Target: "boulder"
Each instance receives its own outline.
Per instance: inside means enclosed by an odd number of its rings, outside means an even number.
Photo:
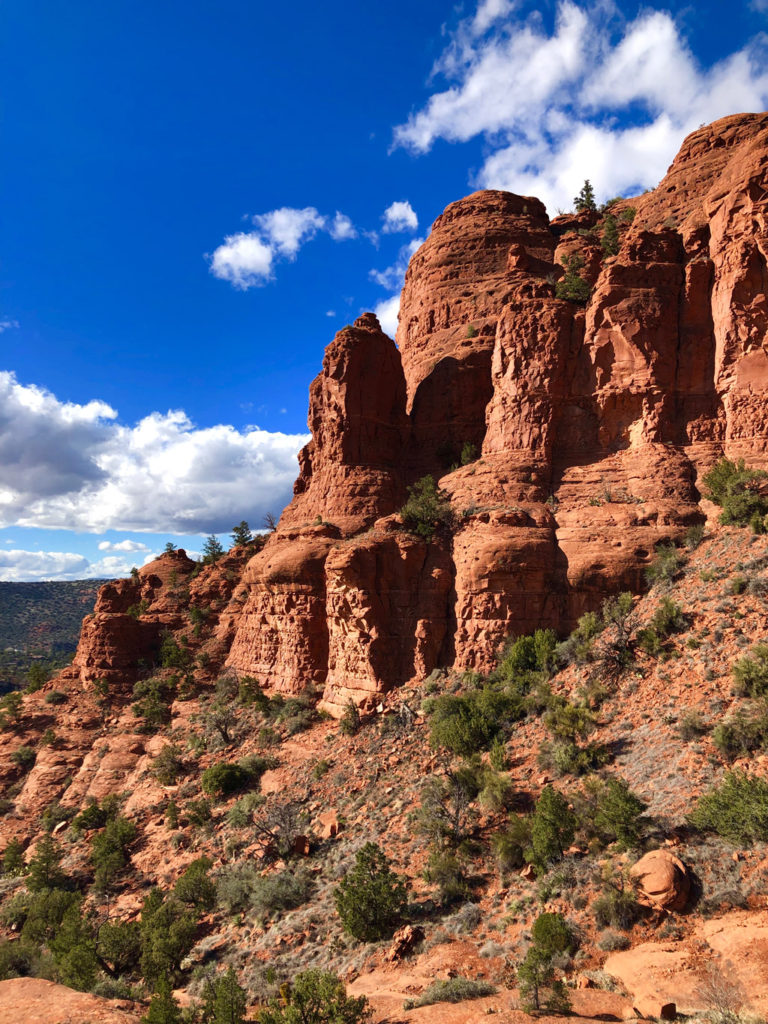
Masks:
[[[677,911],[684,909],[690,895],[691,881],[688,871],[683,862],[665,849],[658,849],[646,854],[630,868],[630,878],[637,892],[639,902],[654,909]]]

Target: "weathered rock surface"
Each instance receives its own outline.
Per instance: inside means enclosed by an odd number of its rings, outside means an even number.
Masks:
[[[636,889],[639,902],[654,909],[679,911],[684,909],[689,899],[691,887],[690,876],[684,863],[667,850],[659,849],[648,852],[630,868],[630,878]]]
[[[69,1024],[76,1021],[87,1021],[96,1024],[137,1024],[141,1016],[141,1006],[128,1000],[112,1000],[73,990],[62,985],[36,978],[16,978],[0,982],[0,1024]]]
[[[397,349],[370,313],[337,334],[311,387],[309,419],[313,439],[301,454],[295,494],[276,531],[250,562],[240,585],[222,583],[203,653],[214,669],[223,663],[271,688],[295,694],[307,686],[325,687],[326,704],[335,714],[350,699],[367,706],[379,694],[448,663],[487,670],[504,638],[546,625],[564,632],[612,591],[641,588],[655,546],[703,519],[699,487],[702,474],[723,454],[768,466],[768,114],[727,117],[690,135],[666,176],[654,192],[617,204],[618,254],[602,255],[599,214],[568,215],[550,222],[540,201],[496,191],[478,192],[448,207],[411,261],[402,296]],[[180,632],[185,624],[174,616],[169,565],[154,563],[133,580],[108,587],[84,633],[73,671],[81,680],[120,679],[155,649],[162,631]],[[395,528],[408,487],[427,471],[438,476],[456,511],[457,528],[430,546]],[[571,255],[580,255],[592,293],[585,307],[556,297],[556,283]],[[127,610],[145,599],[152,610],[137,617]],[[177,579],[188,571],[178,556]]]
[[[325,352],[322,371],[311,385],[308,422],[313,438],[299,455],[300,473],[295,485],[295,498],[281,516],[281,529],[309,526],[317,518],[334,523],[346,534],[369,526],[375,519],[399,509],[406,495],[401,471],[403,455],[409,444],[410,426],[405,410],[405,380],[398,352],[391,339],[382,332],[377,318],[369,312],[338,333]]]

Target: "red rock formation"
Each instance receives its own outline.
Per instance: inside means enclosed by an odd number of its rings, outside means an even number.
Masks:
[[[383,520],[376,529],[333,548],[326,562],[326,611],[329,637],[328,670],[323,706],[339,714],[350,699],[367,708],[377,703],[377,695],[405,682],[426,677],[438,664],[450,661],[450,595],[453,579],[451,560],[444,547],[403,532],[397,521]]]
[[[435,222],[430,235],[411,260],[402,294],[397,339],[402,356],[415,441],[414,454],[416,476],[428,471],[441,472],[458,459],[464,444],[473,444],[479,451],[485,432],[485,408],[493,393],[490,374],[496,324],[508,297],[511,284],[542,267],[554,272],[551,262],[555,242],[541,201],[497,191],[483,191],[451,204]]]
[[[353,326],[342,329],[326,350],[322,371],[311,384],[308,422],[313,438],[299,455],[301,473],[295,485],[295,497],[280,519],[281,528],[293,529],[311,524],[317,518],[334,523],[346,534],[356,531],[400,507],[406,494],[400,473],[404,450],[408,447],[410,428],[405,412],[405,380],[395,344],[383,333],[375,316],[369,313],[358,318]]]
[[[262,686],[296,694],[311,685],[323,685],[327,673],[328,651],[328,626],[326,617],[325,560],[332,545],[341,536],[338,528],[326,524],[291,530],[281,528],[247,567],[243,581],[248,590],[227,664],[241,673],[255,676]]]
[[[336,335],[310,392],[311,441],[301,454],[294,499],[263,549],[252,559],[240,585],[218,579],[212,628],[201,648],[213,667],[223,663],[285,693],[325,685],[326,704],[337,712],[349,698],[369,706],[377,695],[447,662],[487,669],[504,638],[545,625],[565,632],[581,614],[620,588],[640,589],[655,546],[702,518],[697,480],[722,453],[768,466],[768,115],[737,115],[692,133],[657,190],[613,207],[620,229],[619,253],[605,258],[599,244],[600,214],[568,215],[550,223],[540,201],[499,192],[478,192],[448,207],[411,261],[402,295],[398,351],[370,313]],[[82,679],[123,677],[164,631],[187,628],[174,604],[169,565],[155,563],[134,580],[106,588],[93,618],[87,621],[73,671]],[[442,473],[467,446],[475,446],[477,459],[441,477],[458,517],[450,551],[445,538],[432,547],[392,527],[409,485],[424,472]],[[594,286],[585,308],[555,297],[565,257],[583,255],[585,280]],[[190,596],[201,601],[214,584],[189,581]],[[143,599],[151,609],[136,619],[127,610]]]

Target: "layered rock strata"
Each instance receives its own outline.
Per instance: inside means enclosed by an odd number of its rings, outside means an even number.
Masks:
[[[448,207],[411,261],[402,295],[397,348],[369,313],[336,335],[310,392],[311,443],[302,451],[294,499],[219,615],[217,639],[230,667],[284,693],[323,686],[326,705],[336,713],[349,701],[373,706],[381,693],[446,664],[487,670],[504,638],[546,625],[566,632],[580,615],[620,588],[641,589],[655,545],[702,519],[700,476],[722,454],[768,465],[768,115],[737,115],[689,135],[665,178],[654,192],[612,206],[619,230],[618,253],[603,254],[600,215],[590,212],[550,220],[539,200],[495,191],[478,192]],[[85,627],[76,670],[84,676],[125,668],[162,628],[174,628],[167,616],[130,621],[124,603],[135,596],[130,582],[105,591],[101,610]],[[456,513],[456,528],[428,543],[403,531],[397,514],[412,483],[427,472],[437,476]],[[585,306],[556,297],[556,284],[572,256],[580,256],[591,293]]]

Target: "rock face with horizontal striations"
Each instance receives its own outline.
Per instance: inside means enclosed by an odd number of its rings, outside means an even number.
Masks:
[[[613,205],[619,240],[612,255],[602,251],[603,215],[589,211],[550,219],[539,200],[497,191],[478,192],[448,206],[411,260],[402,295],[397,347],[368,313],[337,334],[310,389],[309,424],[313,438],[302,452],[293,501],[238,583],[222,589],[206,657],[286,694],[322,686],[327,707],[337,715],[349,699],[367,708],[382,693],[446,665],[488,670],[505,638],[544,626],[564,632],[612,592],[641,589],[655,546],[702,520],[701,475],[722,455],[768,466],[768,114],[724,118],[690,135],[657,190]],[[105,587],[94,617],[87,621],[73,671],[88,679],[118,676],[156,647],[162,630],[179,631],[168,582],[154,562],[139,578]],[[433,474],[452,502],[456,525],[428,542],[405,531],[397,515],[412,484],[426,473]],[[575,256],[591,292],[585,304],[558,297],[557,286]],[[148,599],[152,612],[135,619],[128,608]]]

